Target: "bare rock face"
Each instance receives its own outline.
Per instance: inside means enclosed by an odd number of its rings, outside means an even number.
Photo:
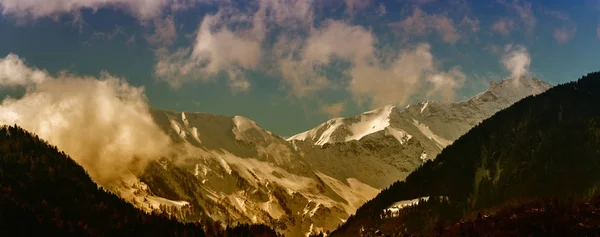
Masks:
[[[226,224],[243,223],[265,223],[288,236],[305,236],[311,232],[332,230],[345,221],[360,206],[395,181],[402,179],[428,159],[434,159],[441,150],[484,119],[529,95],[540,93],[551,87],[548,83],[532,78],[510,78],[497,83],[492,83],[489,89],[466,101],[455,103],[442,103],[434,101],[426,101],[401,108],[390,105],[347,118],[334,118],[308,131],[285,139],[260,127],[252,120],[239,116],[231,117],[197,113],[180,113],[157,110],[151,110],[155,122],[174,140],[174,155],[151,164],[143,175],[139,176],[138,186],[144,186],[143,194],[168,203],[186,204],[200,210],[201,214],[189,215],[175,214],[185,221],[197,221],[203,218],[210,218]],[[170,208],[175,212],[180,209]]]

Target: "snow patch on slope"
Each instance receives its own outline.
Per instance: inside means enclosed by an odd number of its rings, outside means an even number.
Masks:
[[[233,119],[234,124],[238,131],[243,133],[244,132],[250,129],[261,129],[255,122],[247,118],[240,116],[234,116]]]
[[[420,156],[420,160],[423,162],[425,162],[427,159],[427,153],[424,151],[423,151]]]
[[[349,126],[349,130],[353,134],[347,137],[346,137],[345,141],[358,140],[365,136],[382,130],[386,128],[390,125],[390,115],[394,107],[394,106],[389,105],[384,107],[374,110],[366,112],[360,115],[360,121]]]
[[[236,140],[251,140],[246,136],[246,132],[250,130],[256,130],[260,132],[265,136],[272,136],[273,134],[269,131],[267,131],[258,126],[255,121],[253,121],[245,117],[241,116],[234,116],[233,119],[234,127],[232,130],[236,138]]]
[[[199,143],[201,143],[198,130],[196,127],[191,127],[189,121],[186,116],[184,112],[181,113],[181,118],[180,118],[182,123],[177,122],[175,118],[170,118],[169,120],[171,127],[181,138],[185,140],[188,136],[188,133],[195,140]]]
[[[391,212],[392,216],[396,216],[399,212],[402,209],[409,206],[418,205],[421,200],[426,201],[429,199],[429,196],[424,196],[426,197],[422,197],[409,200],[404,200],[396,202],[391,205],[387,208],[384,210]]]
[[[412,138],[412,136],[403,130],[399,129],[396,129],[391,127],[387,127],[386,130],[386,135],[390,135],[397,139],[402,145]]]
[[[160,204],[161,205],[166,206],[174,206],[180,208],[190,204],[186,201],[175,201],[160,197],[154,196],[147,196],[146,198],[153,209],[159,209]]]
[[[430,139],[435,141],[438,145],[440,149],[442,149],[451,144],[452,144],[452,141],[443,138],[439,136],[438,136],[431,131],[428,126],[414,119],[413,120],[413,125],[417,127],[423,135],[424,135]]]
[[[108,188],[117,193],[122,197],[122,198],[135,205],[146,212],[150,212],[154,210],[159,210],[160,205],[167,206],[172,206],[178,208],[180,208],[190,204],[186,201],[177,201],[155,196],[149,194],[149,190],[148,186],[131,173],[128,173],[121,176],[121,181],[117,183],[113,186]]]
[[[423,112],[427,107],[429,103],[429,101],[425,101],[423,104],[423,105],[420,110],[420,113],[424,113]]]
[[[176,133],[182,138],[185,139],[186,137],[186,136],[185,132],[181,128],[176,121],[172,120],[170,120],[170,122],[171,126]]]
[[[315,145],[319,145],[321,146],[329,142],[333,133],[335,132],[337,128],[343,125],[343,119],[341,118],[338,118],[328,121],[327,125],[328,125],[327,129],[322,133]]]
[[[390,115],[393,110],[394,106],[389,105],[384,107],[362,113],[361,115],[357,116],[358,120],[357,122],[348,124],[347,118],[337,118],[331,119],[324,123],[312,129],[290,137],[285,140],[289,141],[298,140],[304,141],[308,139],[312,141],[316,140],[315,145],[323,145],[332,142],[332,135],[341,128],[346,128],[351,134],[343,138],[343,141],[359,140],[365,136],[384,130],[390,125]]]
[[[315,174],[328,186],[337,194],[341,197],[347,201],[347,203],[344,207],[347,213],[354,213],[358,207],[359,207],[365,202],[375,197],[380,191],[380,190],[363,183],[358,180],[354,178],[349,178],[346,180],[348,184],[343,183],[343,182],[317,171]]]
[[[181,118],[185,126],[189,126],[189,122],[186,117],[184,112],[181,113]]]

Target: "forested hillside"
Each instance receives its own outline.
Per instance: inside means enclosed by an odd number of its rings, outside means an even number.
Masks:
[[[539,95],[527,97],[479,124],[440,153],[437,159],[426,163],[401,182],[396,182],[362,207],[340,228],[334,232],[333,236],[345,236],[368,235],[372,233],[395,234],[431,234],[435,226],[450,225],[461,219],[472,219],[481,211],[493,212],[493,208],[516,202],[546,198],[586,200],[596,195],[600,182],[600,134],[600,73],[591,73],[577,81],[557,86]],[[423,197],[433,197],[428,200],[410,208],[401,209],[398,214],[392,215],[385,211],[395,202]]]
[[[224,229],[211,222],[182,224],[166,216],[144,213],[113,194],[105,191],[91,180],[85,170],[66,155],[37,137],[16,126],[2,126],[0,130],[0,236],[278,236],[273,230],[261,225],[246,225]]]

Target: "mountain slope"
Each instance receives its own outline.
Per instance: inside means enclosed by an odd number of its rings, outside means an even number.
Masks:
[[[402,180],[411,172],[429,159],[433,159],[441,149],[451,143],[452,139],[497,110],[508,106],[518,98],[545,90],[550,85],[537,79],[523,78],[509,78],[497,83],[492,83],[487,91],[469,100],[453,104],[447,104],[431,101],[409,106],[405,109],[389,106],[367,112],[355,117],[339,119],[340,129],[331,131],[330,141],[320,145],[308,140],[285,139],[262,128],[253,121],[240,116],[231,117],[198,113],[175,112],[152,109],[151,113],[156,123],[177,145],[180,154],[152,163],[140,177],[126,176],[125,181],[110,188],[139,207],[148,210],[156,209],[158,204],[174,210],[188,204],[202,211],[200,215],[183,219],[194,222],[203,217],[226,223],[265,223],[290,236],[302,236],[309,232],[332,230],[346,220],[357,208],[396,180]],[[438,124],[453,124],[452,129],[438,129]],[[340,140],[341,134],[350,134],[347,139]],[[521,85],[515,87],[517,79]],[[348,129],[351,133],[342,133]]]
[[[105,191],[92,181],[82,167],[77,164],[66,155],[33,135],[18,127],[2,126],[0,130],[0,236],[162,236],[206,236],[201,224],[182,224],[165,216],[147,214],[113,194]],[[273,231],[263,226],[241,226],[237,228],[230,228],[228,234],[219,229],[208,233],[208,236],[238,236],[242,233],[258,236],[276,236]]]
[[[290,236],[304,236],[308,233],[332,230],[345,221],[358,207],[395,181],[404,178],[427,160],[432,159],[456,137],[481,120],[494,113],[497,109],[507,107],[518,98],[543,91],[550,85],[535,79],[521,78],[520,90],[513,92],[515,79],[507,79],[490,87],[487,91],[470,100],[453,104],[446,104],[433,101],[412,105],[405,109],[388,106],[364,113],[355,117],[334,119],[306,133],[287,140],[262,128],[253,121],[240,116],[233,117],[196,113],[150,110],[155,121],[175,142],[181,154],[151,164],[139,179],[140,186],[147,186],[148,190],[143,190],[148,196],[184,201],[202,210],[202,216],[226,223],[265,223]],[[442,123],[454,124],[452,131],[437,128]],[[136,197],[139,203],[148,198]],[[194,217],[188,221],[194,221],[199,217]],[[298,139],[305,135],[304,141]]]
[[[600,101],[600,73],[592,73],[575,82],[564,84],[550,89],[539,95],[525,98],[507,109],[503,110],[476,126],[441,152],[436,160],[428,162],[407,177],[405,181],[395,183],[359,209],[354,217],[349,218],[343,226],[334,232],[333,236],[350,236],[370,233],[380,230],[385,234],[406,232],[428,235],[436,222],[454,222],[461,218],[471,216],[476,212],[511,201],[550,197],[565,198],[587,199],[597,192],[600,182],[600,175],[595,169],[600,166],[600,109],[597,105]],[[404,211],[390,214],[396,202],[415,199],[422,197],[444,197],[430,199]]]
[[[441,150],[478,123],[502,109],[527,96],[540,93],[551,87],[548,83],[532,78],[507,78],[498,83],[492,82],[487,90],[468,100],[456,103],[442,103],[435,101],[427,101],[417,104],[413,104],[404,109],[392,106],[386,106],[354,117],[333,119],[313,129],[286,139],[292,142],[317,169],[330,176],[340,179],[354,177],[375,188],[383,189],[398,180],[403,180],[409,173],[428,160],[434,159]],[[317,150],[314,146],[322,148]]]

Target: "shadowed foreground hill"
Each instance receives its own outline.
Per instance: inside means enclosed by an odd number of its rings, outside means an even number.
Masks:
[[[164,216],[144,213],[118,197],[101,189],[90,179],[85,170],[66,155],[33,135],[16,126],[2,126],[0,130],[0,236],[277,236],[274,231],[264,226],[241,226],[224,230],[212,228],[210,233],[205,233],[201,224],[183,224]]]
[[[600,73],[591,73],[577,81],[557,86],[541,94],[528,97],[486,119],[441,152],[436,160],[426,163],[407,177],[405,181],[395,183],[357,210],[356,215],[349,218],[347,222],[334,232],[332,236],[368,236],[376,233],[385,235],[410,234],[430,235],[436,225],[451,225],[462,219],[473,219],[478,213],[511,203],[546,198],[588,200],[597,193],[600,186],[600,86]],[[401,209],[399,213],[388,212],[395,202],[430,196],[432,198],[413,207]]]
[[[589,202],[569,201],[554,199],[537,200],[516,205],[508,206],[499,210],[493,216],[483,215],[479,215],[474,220],[454,224],[443,228],[439,227],[434,228],[433,235],[447,237],[472,236],[487,236],[492,237],[515,236],[600,236],[600,196],[597,196]]]

